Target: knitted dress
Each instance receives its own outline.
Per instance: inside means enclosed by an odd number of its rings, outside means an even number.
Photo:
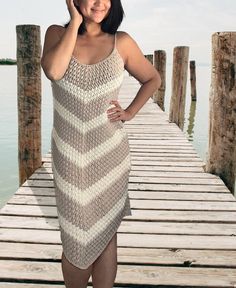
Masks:
[[[94,64],[82,64],[73,55],[62,79],[51,81],[53,100],[53,125],[51,135],[52,169],[54,178],[56,205],[59,223],[60,235],[64,254],[68,261],[80,269],[86,269],[98,258],[116,232],[124,216],[131,215],[130,202],[128,194],[128,181],[131,168],[131,163],[128,136],[121,120],[112,122],[107,115],[107,110],[114,106],[109,103],[112,99],[117,99],[124,75],[124,62],[116,47],[116,36],[115,34],[114,48],[110,55],[105,59]]]

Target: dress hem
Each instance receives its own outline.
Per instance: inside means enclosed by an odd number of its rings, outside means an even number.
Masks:
[[[131,210],[130,207],[128,211],[126,205],[123,211],[121,221],[120,221],[118,226],[116,226],[116,228],[109,238],[105,246],[97,257],[97,254],[94,259],[87,265],[83,266],[78,266],[78,264],[71,260],[70,257],[67,256],[67,251],[66,254],[64,248],[63,251],[64,255],[68,262],[77,268],[84,270],[89,268],[89,266],[93,264],[102,253],[105,249],[117,231],[124,217],[128,216],[132,216]]]

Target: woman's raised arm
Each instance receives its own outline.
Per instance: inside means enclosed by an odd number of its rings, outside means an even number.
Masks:
[[[83,20],[83,18],[74,5],[73,0],[66,0],[69,12],[71,16],[71,21],[66,29],[58,25],[53,25],[49,26],[46,32],[45,37],[42,57],[41,58],[41,65],[43,69],[46,76],[51,80],[58,80],[62,78],[67,68],[73,52],[77,37],[79,27]],[[63,34],[61,28],[63,28]]]

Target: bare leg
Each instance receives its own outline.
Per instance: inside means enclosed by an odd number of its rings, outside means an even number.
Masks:
[[[63,252],[62,251],[62,256],[61,260],[62,270],[64,280],[66,288],[87,288],[89,278],[90,278],[92,270],[92,265],[91,265],[86,269],[80,269],[77,267],[76,267],[67,260]]]
[[[96,260],[93,264],[92,273],[92,278],[93,288],[112,288],[116,277],[117,269],[117,233],[115,233],[115,234],[107,246],[102,253]]]

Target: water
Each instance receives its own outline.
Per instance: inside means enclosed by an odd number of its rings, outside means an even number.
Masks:
[[[1,163],[0,170],[0,209],[13,195],[18,187],[18,146],[17,142],[18,135],[17,124],[18,126],[17,111],[17,66],[0,66],[0,79],[3,79],[0,83],[0,140],[1,154],[0,159]],[[190,91],[190,84],[188,79],[185,112],[185,122],[184,131],[188,133],[188,139],[193,142],[193,145],[201,158],[206,162],[206,155],[208,148],[209,102],[210,76],[210,66],[197,66],[196,70],[197,76],[197,102],[191,102]],[[45,76],[42,70],[42,156],[50,150],[50,137],[52,122],[52,98],[50,82]],[[167,88],[165,102],[165,111],[169,113],[169,107],[171,87],[171,73],[172,65],[167,65]]]
[[[18,125],[17,102],[17,67],[13,65],[6,66],[0,65],[0,88],[0,147],[1,151],[0,156],[0,208],[11,198],[19,186],[18,167]],[[42,156],[50,150],[50,135],[52,123],[52,101],[50,81],[45,77],[42,71],[42,146]]]

